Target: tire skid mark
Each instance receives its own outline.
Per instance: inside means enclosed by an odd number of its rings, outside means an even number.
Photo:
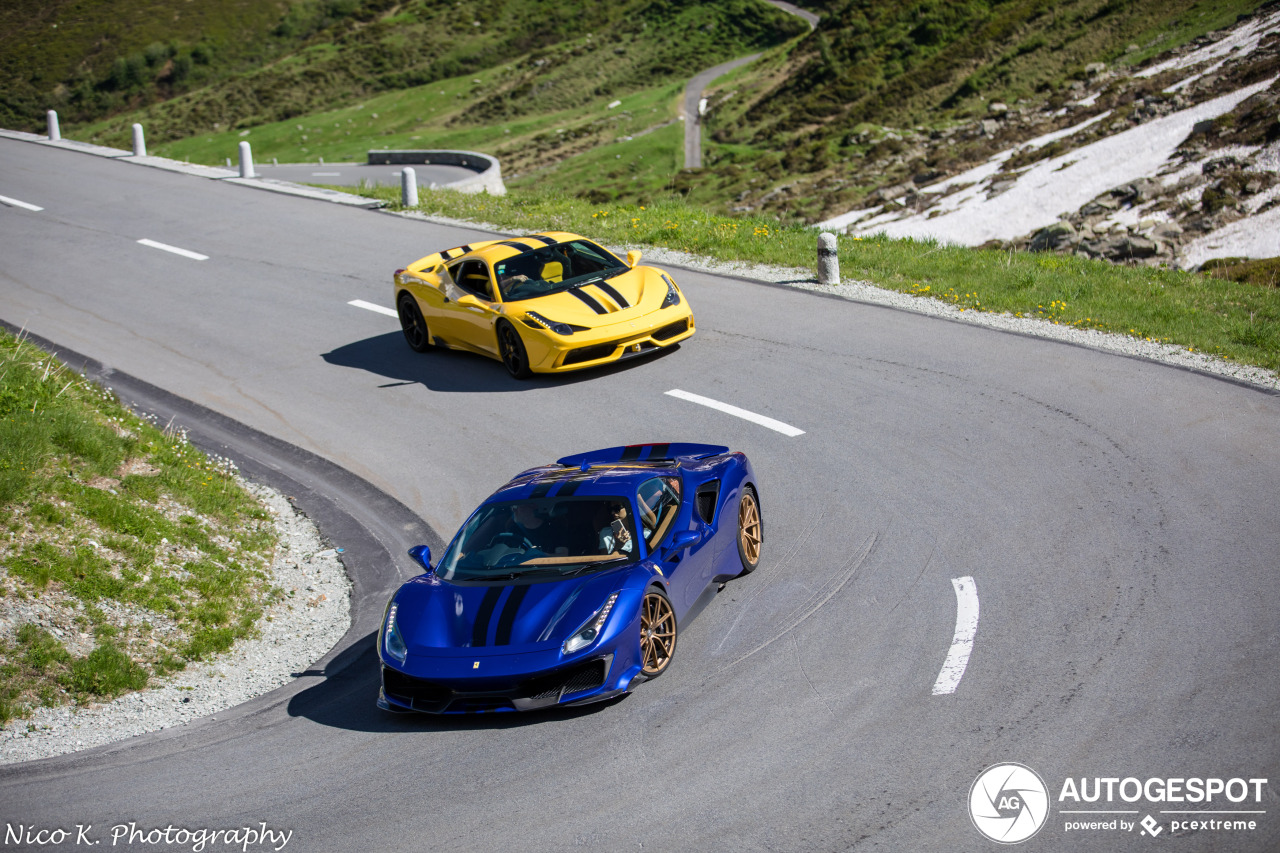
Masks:
[[[768,647],[794,630],[814,615],[854,577],[872,551],[878,539],[879,534],[873,533],[864,541],[862,545],[836,574],[825,584],[795,609],[785,620],[785,626],[770,638],[736,659],[718,669],[714,675],[719,675]]]
[[[827,512],[827,508],[823,507],[816,515],[809,525],[793,543],[786,553],[773,562],[767,571],[767,579],[744,597],[740,605],[738,614],[723,636],[714,653],[719,653],[748,610],[748,605],[764,591],[776,583],[781,575],[775,570],[788,564],[799,552],[819,527]]]

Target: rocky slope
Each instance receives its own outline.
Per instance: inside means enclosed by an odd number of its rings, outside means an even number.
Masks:
[[[1230,29],[1213,33],[1126,72],[1090,65],[1088,79],[1072,83],[1067,102],[1054,99],[1043,105],[991,103],[987,119],[931,132],[885,133],[884,156],[865,164],[868,173],[889,173],[905,162],[922,166],[911,180],[877,188],[862,208],[826,219],[821,226],[860,235],[883,231],[898,237],[934,238],[956,243],[1075,253],[1112,261],[1193,268],[1214,257],[1277,257],[1280,248],[1280,5],[1271,4]],[[952,174],[928,167],[929,162],[945,162],[948,147],[985,138],[996,153],[983,162]]]

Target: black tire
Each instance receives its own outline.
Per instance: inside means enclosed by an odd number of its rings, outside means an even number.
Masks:
[[[652,587],[645,593],[641,606],[640,645],[641,673],[646,680],[656,678],[667,670],[676,650],[678,630],[675,614],[667,595],[659,587]]]
[[[743,575],[751,573],[759,566],[763,541],[763,523],[758,498],[753,487],[748,485],[743,488],[739,503],[737,540]]]
[[[426,352],[432,349],[430,334],[425,320],[413,296],[407,292],[402,292],[397,303],[398,313],[404,336],[410,348],[417,352]]]
[[[504,365],[512,376],[517,379],[525,379],[531,376],[532,372],[526,350],[517,330],[508,322],[502,321],[497,324],[496,332],[499,352]]]

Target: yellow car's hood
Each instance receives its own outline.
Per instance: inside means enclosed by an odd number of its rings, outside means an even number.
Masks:
[[[553,322],[566,323],[594,329],[643,317],[661,308],[669,290],[667,283],[660,271],[650,267],[638,266],[605,281],[593,283],[564,291],[504,304],[505,313],[518,317],[531,310]]]

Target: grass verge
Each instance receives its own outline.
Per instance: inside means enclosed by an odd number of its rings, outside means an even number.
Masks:
[[[182,433],[161,429],[125,409],[110,392],[84,379],[44,352],[8,334],[0,333],[0,610],[0,723],[28,714],[32,706],[91,702],[145,687],[149,679],[223,651],[252,632],[263,605],[281,591],[271,588],[266,571],[276,543],[270,515],[243,489],[229,460],[211,459],[190,445]]]
[[[1123,266],[1062,255],[971,249],[925,241],[839,236],[838,249],[842,274],[891,290],[943,300],[964,310],[1003,313],[1170,344],[1275,371],[1280,369],[1280,289],[1174,270]],[[782,225],[769,217],[721,217],[690,206],[679,199],[661,198],[644,205],[596,205],[555,192],[519,191],[502,197],[422,190],[418,211],[491,225],[514,231],[564,230],[586,235],[612,246],[653,246],[685,251],[716,259],[814,269],[816,261],[816,231],[801,225]],[[398,189],[368,188],[361,191],[399,210]],[[423,254],[442,247],[423,247]]]

